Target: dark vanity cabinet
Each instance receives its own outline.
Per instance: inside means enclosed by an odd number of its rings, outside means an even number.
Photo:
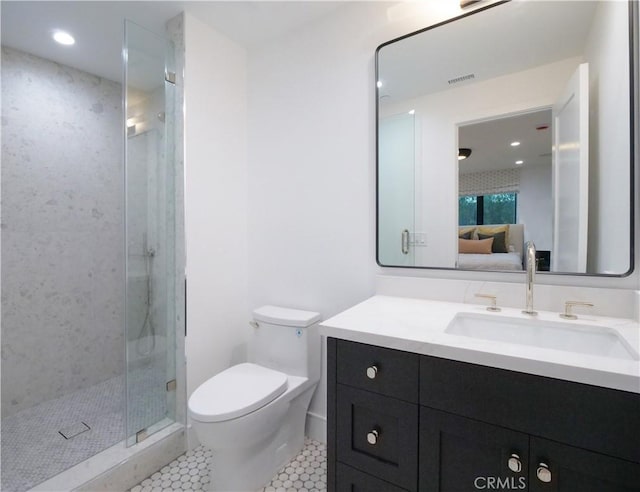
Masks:
[[[458,492],[481,490],[512,490],[570,492],[609,492],[640,491],[640,395],[626,392],[378,347],[331,338],[327,342],[328,382],[328,491],[383,492],[387,491]]]
[[[328,361],[332,356],[333,368],[328,374],[332,381],[328,393],[330,421],[334,431],[335,443],[328,451],[329,465],[333,460],[346,465],[342,473],[347,481],[338,481],[338,491],[393,491],[398,490],[417,491],[418,459],[419,393],[418,383],[419,371],[419,356],[378,347],[329,339]],[[366,480],[350,471],[352,469],[367,473],[379,481],[369,486]]]
[[[427,491],[460,491],[486,488],[495,483],[506,484],[511,488],[520,489],[526,484],[526,473],[528,469],[528,454],[529,440],[527,435],[497,426],[476,421],[426,407],[422,407],[420,421],[420,489]]]

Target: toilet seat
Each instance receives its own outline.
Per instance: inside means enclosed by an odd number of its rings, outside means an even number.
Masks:
[[[287,374],[250,363],[243,363],[231,367],[212,377],[196,389],[189,399],[188,406],[191,417],[201,422],[221,422],[243,416],[260,408],[273,400],[285,392],[287,388]]]

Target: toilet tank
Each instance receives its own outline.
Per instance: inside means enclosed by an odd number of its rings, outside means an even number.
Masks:
[[[306,377],[313,381],[320,380],[320,339],[316,324],[320,319],[320,313],[267,305],[253,310],[253,335],[249,347],[249,361],[290,375]]]

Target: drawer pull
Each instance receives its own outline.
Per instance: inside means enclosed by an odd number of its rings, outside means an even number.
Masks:
[[[550,483],[552,479],[552,475],[551,472],[546,464],[541,462],[538,467],[536,473],[537,478],[542,482],[545,483]]]
[[[367,434],[367,442],[371,445],[376,445],[378,440],[379,434],[378,430],[373,430]]]
[[[377,376],[378,370],[377,366],[373,365],[369,367],[368,367],[366,371],[367,377],[370,379],[375,379]]]
[[[509,459],[508,462],[508,467],[512,472],[519,473],[522,471],[522,464],[520,458],[518,454],[513,453]]]

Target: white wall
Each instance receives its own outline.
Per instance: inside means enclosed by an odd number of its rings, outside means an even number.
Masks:
[[[375,177],[373,55],[376,46],[387,38],[390,34],[374,35],[386,26],[383,5],[362,3],[347,6],[325,21],[311,25],[251,52],[249,59],[249,297],[252,307],[267,303],[318,311],[326,318],[372,295],[374,290],[375,234],[373,214],[375,207],[374,183]],[[324,377],[309,410],[315,415],[326,416],[325,381]]]
[[[187,13],[185,19],[185,160],[186,270],[188,291],[186,352],[187,364],[187,395],[208,378],[239,360],[243,360],[247,333],[247,222],[246,51]]]
[[[631,208],[628,188],[620,189],[619,182],[629,183],[630,154],[628,125],[629,117],[629,98],[628,75],[620,76],[621,67],[628,67],[627,56],[628,30],[610,26],[626,26],[627,2],[603,2],[597,7],[596,20],[590,33],[585,56],[590,65],[590,180],[588,264],[589,270],[623,274],[628,269],[629,249],[630,242],[627,211]]]
[[[340,14],[252,50],[248,60],[244,51],[188,13],[185,20],[186,54],[185,90],[186,120],[185,132],[187,276],[188,288],[186,349],[188,369],[188,395],[209,376],[246,357],[242,345],[249,337],[245,328],[251,309],[267,303],[318,311],[326,318],[374,294],[374,179],[375,175],[373,53],[377,45],[408,30],[406,26],[388,26],[385,3],[364,3],[347,4]],[[310,410],[322,419],[325,415],[325,377]],[[242,118],[249,107],[248,124]],[[248,183],[245,160],[248,148]]]
[[[190,15],[186,15],[186,193],[188,304],[188,335],[186,343],[189,394],[207,377],[245,356],[237,347],[247,339],[243,328],[251,309],[267,303],[319,311],[325,319],[373,294],[375,265],[375,184],[374,50],[382,42],[446,17],[441,8],[430,20],[409,16],[391,25],[387,19],[387,2],[353,2],[340,9],[336,15],[251,50],[248,61],[248,125],[241,119],[246,107],[243,51]],[[325,384],[324,377],[310,411],[325,418]],[[248,148],[248,201],[244,160]],[[246,281],[247,263],[241,259],[248,253],[248,285]],[[248,228],[245,221],[248,203]]]
[[[524,232],[524,241],[533,240],[538,250],[552,250],[552,220],[553,212],[552,189],[552,176],[551,165],[538,165],[536,166],[523,166],[520,175],[520,189],[517,200],[517,210],[518,222],[526,224]]]
[[[298,30],[251,50],[249,56],[249,297],[251,306],[272,302],[318,311],[326,318],[372,294],[375,269],[375,114],[374,51],[381,43],[462,13],[455,2],[445,4],[436,0],[417,6],[400,6],[394,2],[345,2],[345,6],[323,20],[302,26]]]

